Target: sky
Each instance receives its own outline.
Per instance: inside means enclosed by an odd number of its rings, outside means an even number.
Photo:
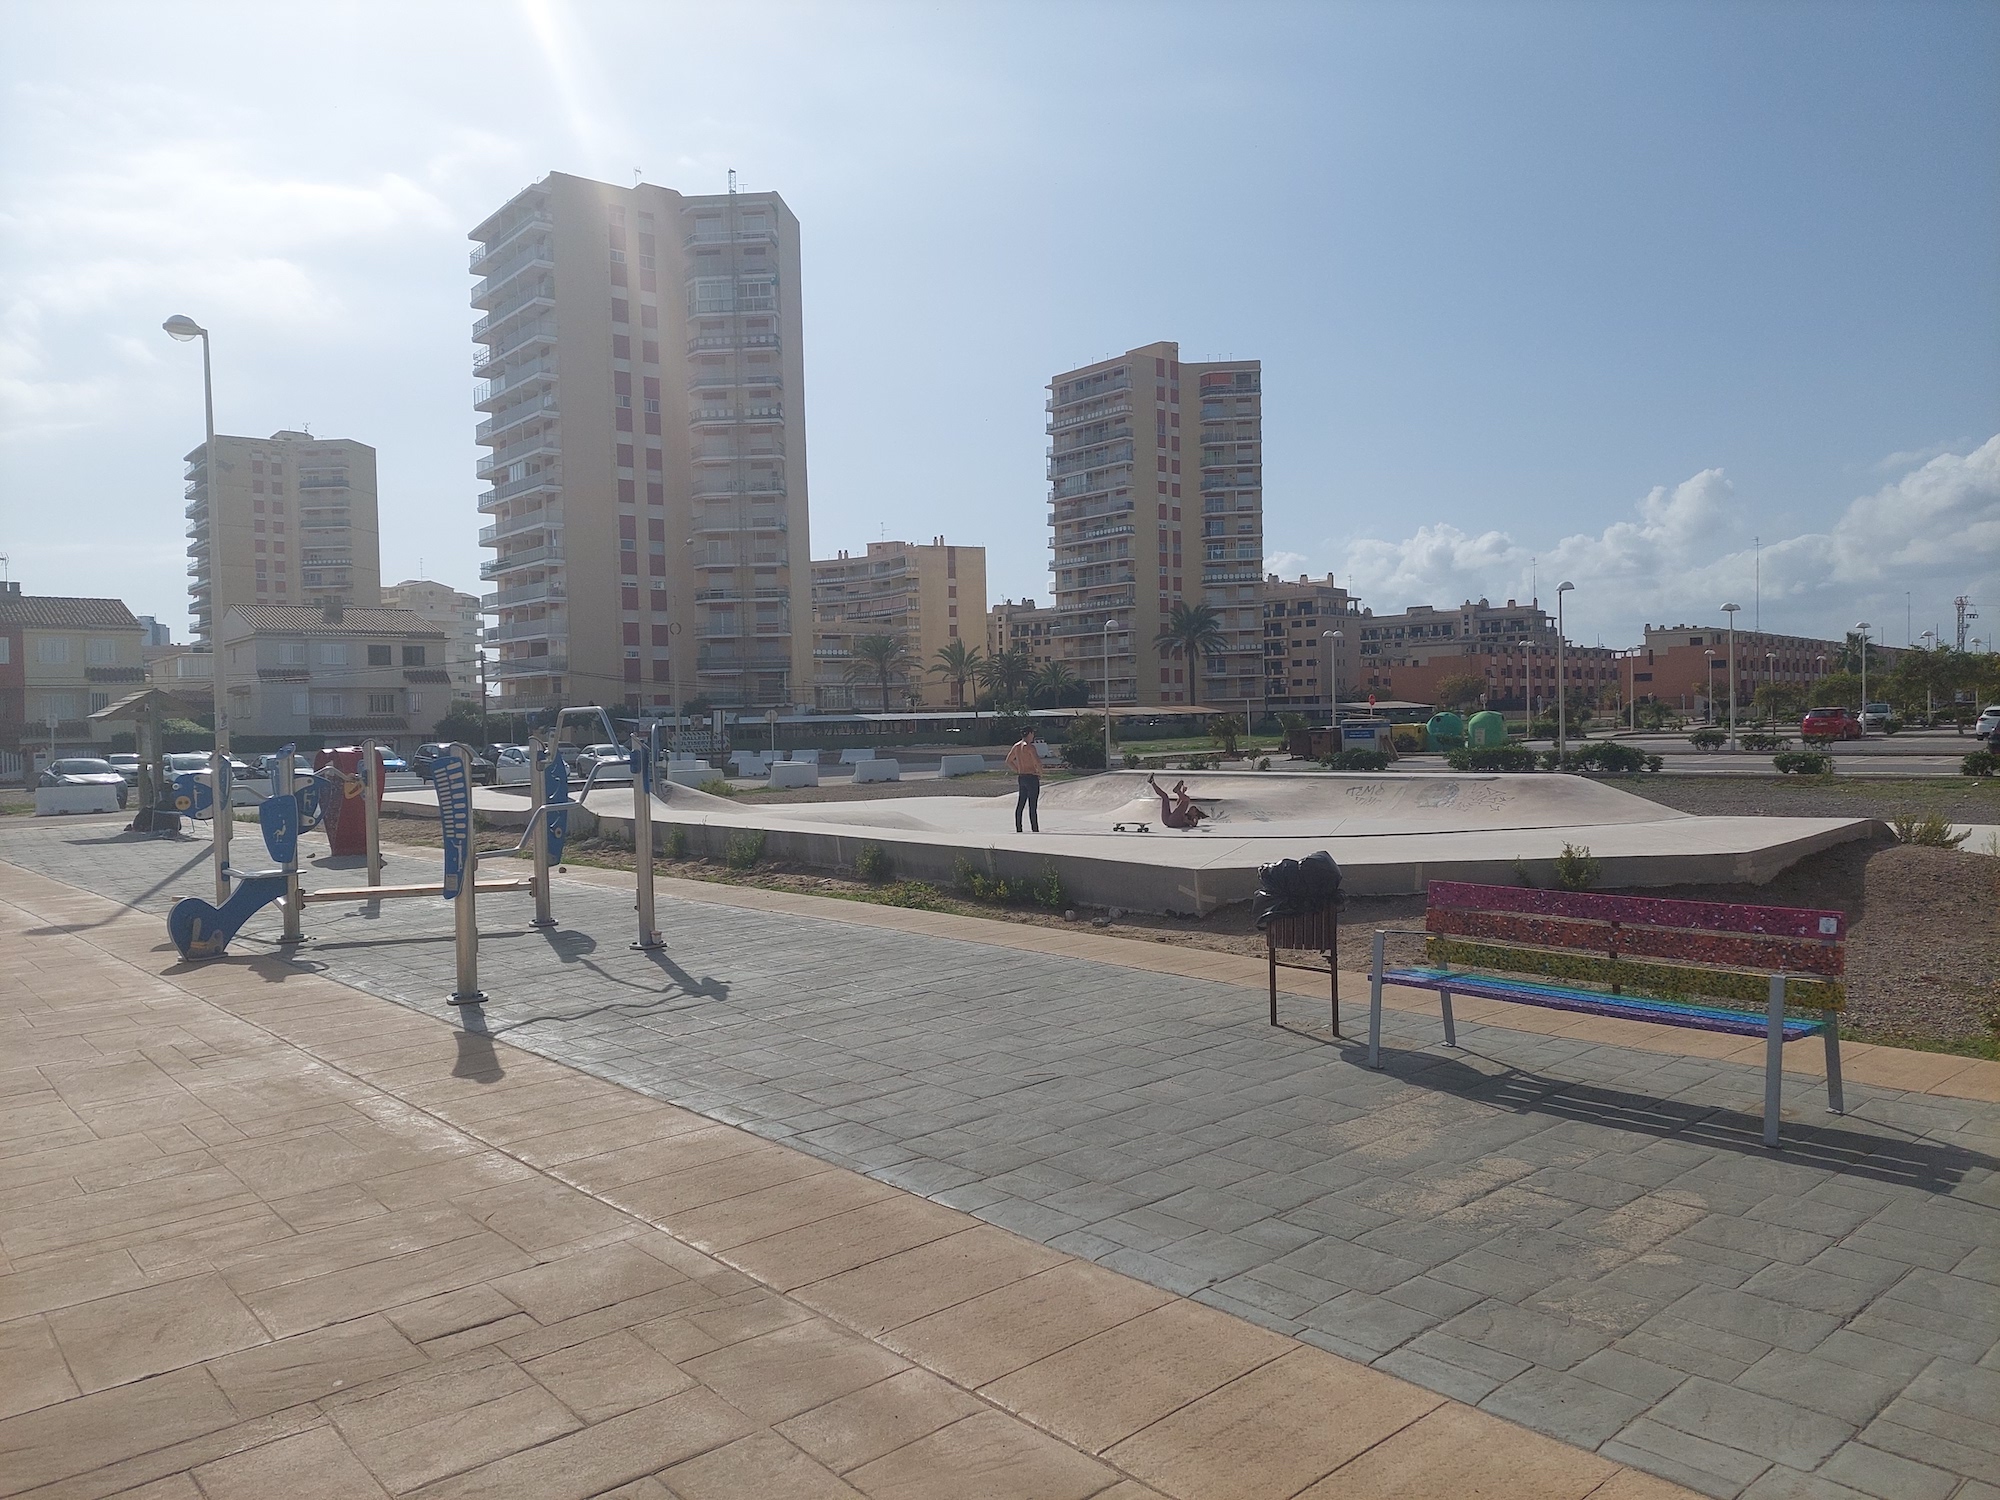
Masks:
[[[28,593],[114,595],[185,630],[181,456],[201,440],[200,346],[171,343],[159,323],[184,312],[213,330],[218,430],[254,436],[303,425],[378,448],[384,581],[422,575],[478,591],[467,229],[548,170],[697,191],[777,190],[801,219],[811,527],[816,556],[885,536],[986,545],[991,598],[1048,597],[1042,400],[1051,374],[1155,339],[1179,340],[1185,359],[1259,357],[1264,367],[1267,567],[1349,583],[1368,608],[1567,595],[1572,638],[1628,646],[1647,623],[1719,622],[1724,601],[1768,629],[1833,636],[1866,619],[1890,645],[1951,624],[1954,596],[1975,601],[1974,637],[2000,636],[2000,11],[1991,3],[1596,3],[1091,3],[507,3],[12,4],[0,67],[0,553]]]

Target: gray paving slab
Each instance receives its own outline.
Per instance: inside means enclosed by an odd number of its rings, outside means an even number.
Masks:
[[[554,933],[529,930],[519,900],[487,898],[481,960],[490,1003],[462,1021],[531,1050],[757,1132],[1717,1496],[1969,1497],[2000,1481],[2000,1107],[1849,1084],[1849,1116],[1826,1116],[1815,1084],[1789,1080],[1785,1150],[1762,1148],[1755,1069],[1469,1024],[1449,1051],[1426,1018],[1389,1013],[1385,1070],[1362,1068],[1352,1042],[1264,1025],[1262,994],[1222,984],[822,919],[663,899],[664,954],[633,953],[630,891],[558,876]],[[440,1018],[453,971],[445,904],[416,899],[362,908],[307,908],[312,941],[290,961]],[[125,838],[106,825],[49,826],[0,827],[0,858],[162,915],[172,898],[206,889],[206,844]],[[271,963],[278,922],[254,918],[236,953]]]

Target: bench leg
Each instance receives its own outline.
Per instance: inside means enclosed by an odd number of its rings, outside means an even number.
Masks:
[[[1275,1027],[1278,1023],[1277,961],[1275,940],[1267,931],[1268,980],[1269,986],[1269,1024]]]
[[[1446,1045],[1455,1049],[1457,1045],[1451,991],[1442,988],[1439,992]]]
[[[1763,1140],[1767,1147],[1776,1148],[1779,1144],[1785,979],[1781,973],[1771,977],[1768,1010]]]
[[[1826,1010],[1822,1012],[1824,1027],[1827,1091],[1829,1112],[1844,1115],[1843,1085],[1840,1060],[1837,1011]]]
[[[1340,1028],[1339,985],[1336,954],[1329,953],[1330,981],[1331,1035],[1336,1038],[1340,1038],[1342,1034]]]
[[[1384,958],[1387,933],[1378,929],[1373,936],[1368,1054],[1368,1065],[1371,1069],[1380,1068],[1379,1054],[1382,1019]]]

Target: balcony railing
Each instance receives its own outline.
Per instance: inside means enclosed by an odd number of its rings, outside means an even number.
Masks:
[[[552,314],[546,314],[533,322],[512,328],[505,337],[485,348],[475,351],[473,365],[475,375],[502,364],[520,350],[534,343],[553,342],[556,336],[555,320]]]
[[[566,581],[560,578],[547,578],[535,582],[487,593],[481,597],[482,613],[567,600]]]
[[[552,231],[554,227],[553,216],[537,211],[528,215],[503,230],[498,238],[473,248],[469,254],[468,267],[475,275],[483,262],[505,250],[520,234],[536,229]]]
[[[523,365],[503,370],[500,375],[484,381],[475,390],[474,406],[480,408],[487,407],[504,395],[522,386],[555,379],[558,374],[557,362],[552,356],[542,356]]]
[[[760,243],[774,245],[778,242],[775,230],[724,226],[717,229],[707,230],[698,228],[684,237],[683,248],[705,245]]]
[[[552,655],[542,656],[489,659],[488,673],[496,678],[511,678],[543,676],[567,671],[567,657]]]
[[[513,498],[538,491],[560,489],[560,465],[552,465],[532,474],[499,484],[479,497],[478,510],[490,514],[501,504]]]
[[[483,307],[487,300],[508,282],[526,270],[536,268],[550,271],[554,269],[552,250],[546,247],[528,248],[501,266],[489,272],[473,288],[469,304],[474,307]]]
[[[492,546],[504,538],[558,528],[562,525],[563,511],[560,506],[550,506],[522,516],[512,517],[482,528],[479,533],[479,545]]]
[[[491,330],[501,326],[524,311],[541,305],[552,310],[554,303],[552,289],[544,289],[538,286],[476,321],[471,335],[476,341]]]
[[[558,434],[551,432],[536,435],[494,451],[477,466],[476,472],[480,478],[491,480],[508,465],[523,458],[537,454],[560,455]]]
[[[544,419],[557,412],[557,400],[553,394],[547,394],[507,409],[479,424],[475,433],[475,442],[482,444],[493,442],[510,429],[527,421]]]
[[[487,643],[502,643],[522,640],[555,639],[567,640],[567,623],[565,618],[552,616],[486,628],[483,639]]]
[[[727,350],[745,348],[779,348],[781,343],[777,334],[739,332],[714,335],[702,335],[691,338],[687,341],[686,352],[692,354],[706,350]]]
[[[1062,416],[1053,418],[1045,425],[1045,432],[1052,434],[1097,421],[1109,421],[1128,416],[1132,409],[1129,401],[1123,401],[1099,411],[1083,411],[1069,412]]]
[[[480,574],[483,579],[492,579],[505,573],[531,566],[559,563],[563,558],[559,547],[545,546],[517,550],[504,556],[488,560],[481,565]]]

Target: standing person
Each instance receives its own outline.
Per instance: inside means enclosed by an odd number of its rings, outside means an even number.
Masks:
[[[1039,833],[1038,806],[1042,764],[1037,748],[1034,729],[1030,725],[1005,756],[1005,765],[1017,775],[1017,803],[1015,813],[1017,833],[1022,831],[1022,817],[1025,809],[1032,830]]]

